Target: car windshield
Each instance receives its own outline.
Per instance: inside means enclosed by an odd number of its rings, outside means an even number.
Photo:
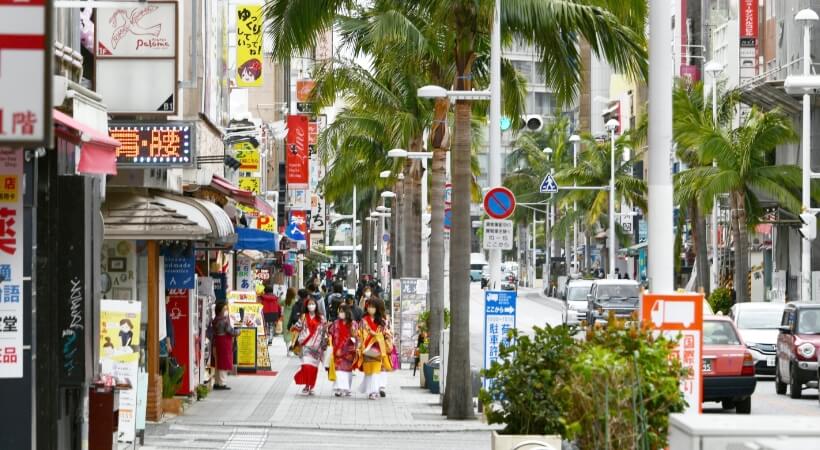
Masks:
[[[798,322],[797,332],[800,334],[820,334],[820,310],[812,309],[808,309],[800,312]]]
[[[782,310],[762,310],[758,311],[752,310],[747,311],[739,311],[737,318],[737,327],[743,329],[777,329],[780,324],[782,314]]]
[[[739,339],[731,323],[724,321],[703,321],[703,345],[739,345],[740,343]]]
[[[587,295],[590,289],[587,285],[586,287],[572,287],[568,288],[567,295],[567,301],[587,301]]]
[[[614,300],[619,299],[637,299],[639,295],[638,285],[598,285],[597,297],[600,299],[610,299]]]

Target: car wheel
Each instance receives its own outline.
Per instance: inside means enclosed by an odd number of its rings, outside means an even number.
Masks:
[[[732,400],[724,400],[721,402],[722,408],[722,409],[726,410],[730,410],[735,408],[736,406],[735,402]]]
[[[741,414],[751,414],[751,396],[750,396],[740,401],[736,402],[736,413]]]
[[[793,366],[790,370],[790,378],[789,391],[790,398],[795,399],[800,399],[802,396],[802,383],[800,383],[795,374]]]
[[[787,384],[783,382],[781,378],[779,366],[779,362],[776,361],[775,365],[776,369],[775,378],[775,388],[776,394],[781,395],[785,395],[787,390]]]

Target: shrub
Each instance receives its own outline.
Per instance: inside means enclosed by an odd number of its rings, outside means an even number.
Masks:
[[[206,398],[210,392],[208,386],[204,384],[201,384],[196,387],[196,392],[197,400],[202,400]]]
[[[714,313],[722,312],[727,315],[730,311],[733,304],[731,294],[731,290],[724,287],[714,289],[710,295],[708,301]]]
[[[182,383],[182,379],[185,373],[184,366],[180,365],[171,366],[169,365],[166,371],[162,375],[163,386],[162,393],[162,397],[167,399],[169,398],[173,398]]]

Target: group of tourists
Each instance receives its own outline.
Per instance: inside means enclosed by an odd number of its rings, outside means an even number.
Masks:
[[[327,296],[327,305],[323,304],[322,297],[313,295],[309,290],[299,290],[300,299],[292,314],[290,350],[301,357],[301,367],[294,377],[296,384],[303,386],[302,394],[313,395],[321,363],[328,371],[328,378],[335,383],[333,389],[335,397],[352,396],[353,375],[357,371],[363,372],[364,378],[359,389],[372,400],[386,396],[386,374],[397,366],[398,356],[394,345],[389,315],[385,314],[385,302],[373,293],[372,289],[363,289],[359,305],[350,297],[343,297],[341,284],[337,282],[333,287],[334,293]]]

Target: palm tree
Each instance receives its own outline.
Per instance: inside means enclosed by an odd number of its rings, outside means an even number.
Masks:
[[[801,169],[794,165],[774,165],[772,154],[777,146],[795,141],[798,137],[792,127],[790,119],[776,111],[766,113],[753,108],[744,124],[737,128],[732,129],[722,125],[715,126],[710,118],[701,115],[689,114],[676,116],[676,121],[681,121],[677,140],[690,148],[698,148],[701,165],[676,175],[677,183],[681,190],[698,190],[706,200],[728,192],[732,213],[732,230],[735,253],[733,284],[739,301],[748,301],[749,295],[746,279],[749,269],[748,228],[758,221],[761,196],[776,200],[783,208],[798,214],[801,206],[799,195],[801,184]],[[683,198],[698,196],[691,192],[682,192]],[[702,164],[716,160],[716,167]]]

